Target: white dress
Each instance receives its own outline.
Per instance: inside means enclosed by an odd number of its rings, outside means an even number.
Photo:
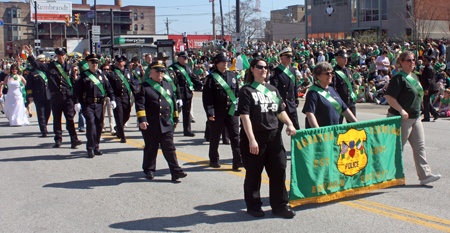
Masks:
[[[20,81],[16,80],[11,81],[9,76],[4,79],[7,79],[8,92],[5,98],[5,104],[4,111],[6,116],[10,123],[10,126],[21,126],[28,125],[29,123],[24,102],[23,95],[21,88]]]

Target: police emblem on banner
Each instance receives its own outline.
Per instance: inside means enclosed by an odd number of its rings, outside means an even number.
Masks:
[[[367,136],[365,130],[358,130],[351,128],[345,134],[341,134],[338,136],[337,143],[340,147],[339,158],[337,162],[337,167],[339,171],[343,174],[348,176],[352,176],[356,174],[366,166],[368,160],[365,148],[363,143],[367,140]]]

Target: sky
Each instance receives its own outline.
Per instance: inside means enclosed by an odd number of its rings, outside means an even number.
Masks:
[[[166,26],[165,22],[167,17],[169,20],[169,34],[181,34],[185,32],[190,35],[195,34],[212,34],[212,4],[207,0],[168,0],[164,1],[144,0],[122,0],[122,6],[132,5],[151,6],[155,6],[156,34],[166,34]],[[282,9],[292,5],[304,4],[304,0],[260,0],[261,4],[261,16],[270,19],[270,10]],[[222,0],[224,14],[234,7],[236,3],[236,0]],[[115,0],[97,0],[97,4],[113,5]],[[219,0],[215,0],[215,11],[217,16],[220,15]],[[81,0],[70,0],[72,3],[81,4]],[[94,5],[94,0],[87,0],[88,4]],[[216,25],[217,33],[221,29]]]

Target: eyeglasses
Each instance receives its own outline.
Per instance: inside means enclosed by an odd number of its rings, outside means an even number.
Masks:
[[[105,68],[101,70],[106,71],[112,70],[108,68]]]
[[[417,60],[413,59],[406,59],[403,61],[410,62],[415,62]]]
[[[258,69],[264,69],[268,70],[270,68],[268,66],[256,65],[254,66]]]
[[[329,76],[333,75],[333,72],[324,72],[326,73],[321,73],[326,75]]]

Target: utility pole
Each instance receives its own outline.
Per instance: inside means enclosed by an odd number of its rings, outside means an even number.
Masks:
[[[97,0],[94,0],[94,24],[96,27],[97,23],[97,3],[96,5]]]
[[[217,39],[216,38],[216,34],[215,19],[215,1],[212,1],[212,10],[213,26],[213,40]]]
[[[35,38],[36,40],[39,39],[38,23],[37,16],[37,1],[33,2],[35,3],[34,7],[35,5],[35,36],[36,36]],[[36,48],[36,57],[38,54],[38,50],[40,49]]]
[[[110,13],[111,19],[110,17],[111,29],[111,55],[112,59],[114,56],[114,52],[113,48],[114,44],[114,25],[113,20],[114,16],[113,14],[113,10],[114,9],[110,8]]]
[[[222,0],[220,0],[220,6],[221,22],[221,31],[222,41],[225,41],[224,29],[223,16],[222,4]]]
[[[169,21],[167,16],[166,21],[167,35],[169,35]]]
[[[240,33],[240,0],[236,0],[236,33]]]

